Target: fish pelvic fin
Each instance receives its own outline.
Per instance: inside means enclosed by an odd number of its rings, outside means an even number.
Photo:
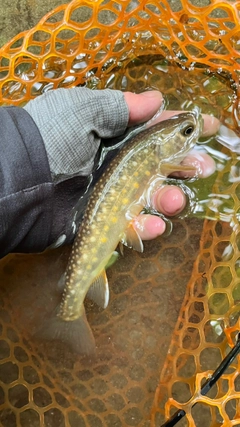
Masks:
[[[197,172],[196,167],[190,165],[186,165],[178,164],[178,165],[165,162],[167,163],[161,163],[161,173],[165,176],[167,176],[175,172],[186,172],[186,173],[194,171],[192,172],[196,173]]]
[[[109,300],[109,289],[107,276],[105,270],[103,270],[94,280],[91,286],[88,291],[87,295],[85,295],[101,307],[105,309],[107,307]]]
[[[34,336],[38,339],[50,341],[60,341],[70,347],[72,351],[80,354],[93,355],[95,352],[95,340],[91,329],[86,317],[85,310],[83,307],[81,315],[77,319],[73,320],[65,320],[59,316],[59,312],[60,304],[54,311],[50,317],[46,321],[42,327],[36,332]]]
[[[142,240],[137,232],[134,228],[132,224],[130,224],[124,234],[122,235],[121,242],[122,243],[126,246],[135,250],[139,252],[143,252],[144,248]]]

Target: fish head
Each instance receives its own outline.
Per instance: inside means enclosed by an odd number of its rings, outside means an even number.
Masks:
[[[162,161],[177,163],[181,162],[188,152],[198,141],[203,129],[203,119],[201,115],[198,110],[193,110],[195,111],[181,113],[170,118],[162,123],[162,128],[160,133],[159,131],[159,144],[157,144],[157,153]]]

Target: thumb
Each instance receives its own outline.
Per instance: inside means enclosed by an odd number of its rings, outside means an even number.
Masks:
[[[145,122],[152,118],[157,111],[158,111],[162,104],[163,100],[162,94],[158,91],[147,91],[140,94],[136,94],[129,92],[125,92],[124,95],[125,100],[128,106],[129,112],[129,119],[128,126],[131,126]]]

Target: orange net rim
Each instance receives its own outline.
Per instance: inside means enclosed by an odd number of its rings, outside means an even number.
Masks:
[[[128,10],[129,1],[123,0],[102,4],[101,0],[92,1],[86,0],[74,0],[68,4],[61,5],[44,16],[35,27],[17,35],[0,49],[0,102],[18,105],[38,95],[32,89],[35,83],[49,83],[51,88],[64,87],[70,87],[86,83],[86,80],[93,76],[101,80],[101,76],[106,73],[111,73],[121,61],[128,61],[142,55],[152,55],[161,54],[168,60],[185,68],[200,67],[211,71],[230,75],[238,88],[240,71],[239,22],[240,0],[231,3],[215,0],[208,6],[198,7],[185,0],[183,9],[174,12],[168,3],[164,4],[154,0],[143,0],[134,10]],[[73,19],[73,14],[82,8],[91,11],[91,16],[82,22],[78,22]],[[87,65],[77,70],[73,66],[75,59],[86,55]],[[105,24],[99,17],[99,13],[113,13],[112,22]],[[50,77],[45,70],[53,70],[61,67],[61,72],[58,76]],[[209,16],[217,10],[224,10],[227,17],[215,17]],[[62,37],[64,31],[71,31],[70,40]],[[25,65],[29,69],[24,74],[20,70],[20,65]],[[40,54],[30,51],[32,47],[40,50]],[[37,35],[43,36],[46,40],[37,40]],[[114,8],[115,2],[119,7],[117,12]],[[92,34],[91,30],[95,30],[96,34]],[[214,46],[206,46],[208,42]]]

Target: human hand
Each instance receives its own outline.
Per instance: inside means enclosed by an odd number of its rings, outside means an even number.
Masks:
[[[129,127],[148,120],[158,111],[163,101],[161,93],[157,91],[153,91],[140,94],[134,94],[129,92],[123,93],[129,109]],[[169,217],[179,214],[186,206],[187,202],[187,198],[182,189],[173,185],[163,185],[152,195],[152,205],[158,211]],[[153,239],[165,232],[166,224],[163,219],[157,216],[148,214],[140,214],[134,221],[134,227],[143,241]],[[182,164],[192,166],[197,170],[199,177],[205,178],[212,174],[215,170],[215,162],[207,153],[192,150],[185,158]],[[203,136],[212,135],[216,133],[220,125],[219,121],[214,117],[207,115],[203,115],[204,123]],[[181,111],[164,111],[150,124],[152,125],[160,121],[165,120]],[[189,172],[188,177],[189,177],[195,172]],[[182,173],[178,173],[177,177],[181,177]]]
[[[74,184],[74,180],[80,177],[88,178],[94,171],[96,156],[102,139],[112,139],[123,134],[127,128],[150,120],[159,109],[163,101],[161,93],[157,91],[151,91],[140,94],[110,90],[92,90],[85,88],[72,88],[49,91],[31,101],[24,107],[33,118],[41,134],[46,150],[53,182],[56,186],[73,182],[75,190],[74,197],[61,197],[63,204],[62,211],[54,211],[54,219],[55,229],[50,240],[54,241],[53,246],[59,245],[59,241],[71,242],[74,237],[85,206],[80,196],[83,192],[86,200],[88,196],[88,179],[80,195],[79,183]],[[153,195],[152,203],[156,210],[168,216],[173,216],[181,212],[187,204],[187,198],[183,191],[175,186],[163,186]],[[152,239],[163,233],[166,227],[164,220],[156,216],[142,214],[135,219],[134,226],[140,236],[143,240]],[[214,161],[205,153],[193,152],[184,159],[185,164],[194,165],[198,172],[198,176],[206,177],[213,173],[215,169]],[[219,126],[219,121],[213,117],[204,115],[204,128],[203,133],[207,135],[216,133]],[[176,111],[163,111],[155,120],[155,122],[164,120],[177,113]],[[76,226],[72,227],[71,211],[77,205]],[[56,241],[56,235],[60,237]],[[60,236],[66,236],[65,240]],[[155,124],[151,120],[151,125]]]

